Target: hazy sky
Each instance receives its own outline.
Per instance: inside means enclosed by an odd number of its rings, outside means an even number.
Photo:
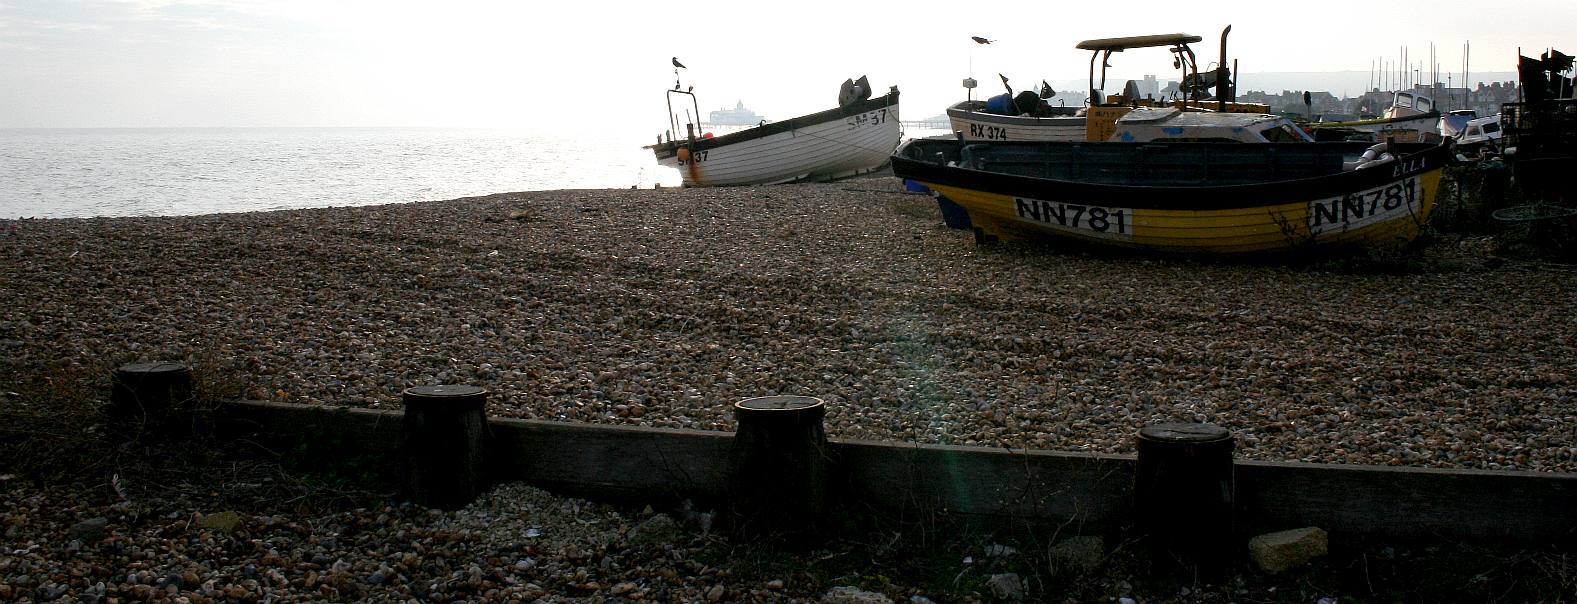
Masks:
[[[1230,23],[1229,56],[1238,60],[1246,90],[1254,72],[1357,71],[1367,75],[1377,58],[1397,62],[1400,47],[1409,47],[1410,62],[1427,70],[1433,42],[1436,62],[1460,84],[1463,42],[1471,42],[1471,71],[1512,71],[1518,46],[1532,56],[1549,47],[1577,52],[1577,1],[1555,0],[1393,2],[1389,0],[1258,3],[1268,9],[1184,10],[1202,3],[1134,1],[1119,3],[992,2],[993,11],[965,8],[989,3],[912,1],[885,3],[803,1],[781,2],[468,1],[328,0],[0,0],[0,127],[329,126],[524,126],[566,131],[591,127],[660,132],[665,122],[664,90],[673,85],[672,55],[689,66],[680,77],[699,94],[703,113],[739,102],[772,119],[782,119],[831,107],[843,79],[866,74],[879,92],[899,84],[905,119],[933,116],[965,95],[959,81],[972,73],[986,94],[1000,92],[999,71],[1021,88],[1048,81],[1084,80],[1091,55],[1073,47],[1083,39],[1182,32],[1204,37],[1194,48],[1204,65],[1215,61],[1220,30]],[[1174,75],[1167,52],[1151,48],[1113,56],[1114,75]],[[987,47],[972,43],[970,35],[997,40]]]

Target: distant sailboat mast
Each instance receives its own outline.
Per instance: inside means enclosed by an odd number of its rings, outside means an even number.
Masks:
[[[1465,41],[1462,48],[1462,65],[1461,63],[1462,75],[1461,82],[1464,92],[1461,107],[1466,108],[1472,108],[1472,102],[1473,90],[1470,83],[1469,70],[1469,63],[1470,41]]]

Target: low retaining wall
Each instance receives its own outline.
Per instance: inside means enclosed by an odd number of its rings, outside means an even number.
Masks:
[[[1529,543],[1567,542],[1577,537],[1577,475],[1236,461],[1234,522],[1237,532],[1252,533],[1306,526],[1379,537],[1432,537],[1505,540]],[[830,439],[828,444],[829,486],[847,506],[851,501],[913,519],[936,515],[1006,524],[1068,525],[1072,531],[1085,533],[1117,529],[1132,523],[1135,458],[1131,455],[1084,454]],[[488,420],[490,473],[495,481],[523,481],[564,494],[596,499],[661,504],[689,500],[716,503],[725,495],[733,434],[724,432],[647,428],[492,418]],[[242,401],[221,406],[215,426],[221,437],[278,451],[309,444],[328,457],[399,458],[401,411],[343,409],[270,402]]]

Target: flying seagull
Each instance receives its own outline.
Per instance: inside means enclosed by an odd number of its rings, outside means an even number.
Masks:
[[[671,62],[674,67],[679,68],[685,68],[685,66],[676,58],[678,57],[673,57]]]
[[[979,44],[991,44],[993,41],[982,37],[976,36],[971,36],[972,40]]]

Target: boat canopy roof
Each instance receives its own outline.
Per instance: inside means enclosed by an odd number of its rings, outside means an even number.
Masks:
[[[1120,51],[1131,48],[1143,48],[1193,43],[1201,41],[1202,37],[1181,33],[1166,34],[1087,40],[1076,45],[1077,49],[1099,51],[1103,50],[1114,51]]]

